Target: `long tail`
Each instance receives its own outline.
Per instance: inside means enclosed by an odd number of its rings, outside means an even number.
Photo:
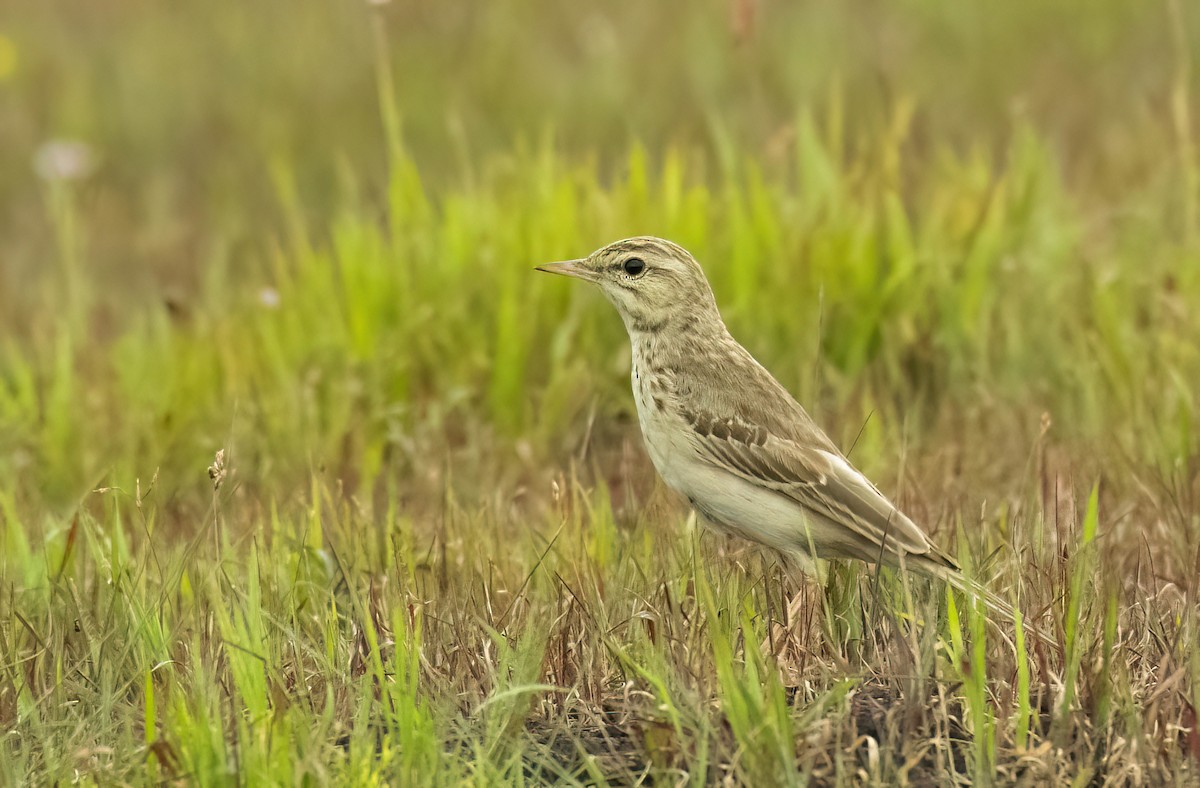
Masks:
[[[945,582],[954,588],[970,596],[978,597],[983,603],[986,609],[1001,616],[1015,624],[1019,612],[1008,601],[988,589],[978,582],[964,575],[954,560],[949,556],[939,553],[911,556],[905,556],[905,564],[909,567]],[[1023,630],[1048,646],[1057,646],[1056,640],[1043,631],[1037,625],[1030,623],[1022,614],[1021,619]]]

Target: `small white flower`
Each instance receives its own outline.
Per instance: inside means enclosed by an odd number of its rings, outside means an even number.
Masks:
[[[87,177],[94,171],[96,162],[93,150],[88,144],[78,140],[52,139],[41,144],[35,152],[33,159],[33,167],[38,176],[48,182],[61,182],[81,180]]]
[[[275,309],[279,307],[281,301],[279,292],[274,288],[269,286],[261,288],[258,294],[259,301],[262,306],[269,309]]]

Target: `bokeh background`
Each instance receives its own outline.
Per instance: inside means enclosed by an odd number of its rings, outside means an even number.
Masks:
[[[403,372],[426,396],[444,405],[452,389],[486,427],[566,429],[586,402],[548,424],[537,418],[538,394],[563,359],[546,356],[563,319],[562,289],[516,273],[544,256],[580,255],[615,237],[644,232],[676,235],[709,263],[730,320],[798,386],[825,357],[849,376],[879,365],[911,368],[904,387],[982,386],[1051,411],[1093,433],[1134,395],[1077,390],[1097,309],[1155,322],[1188,313],[1198,215],[1194,97],[1200,22],[1181,2],[1013,2],[1000,6],[943,2],[708,2],[697,5],[614,3],[584,11],[559,4],[285,3],[47,2],[9,4],[0,36],[0,318],[11,364],[38,381],[12,396],[0,426],[9,449],[0,459],[68,500],[106,470],[145,407],[102,393],[115,374],[150,399],[187,373],[141,359],[141,370],[113,371],[112,347],[181,341],[255,345],[246,303],[274,302],[293,272],[317,255],[283,310],[314,334],[339,332],[357,311],[372,342],[359,361]],[[265,400],[210,358],[209,387],[157,408],[159,419],[191,413],[211,436],[186,451],[155,434],[145,467],[211,455],[217,415],[239,401],[257,435],[255,400]],[[397,299],[373,311],[347,294],[336,311],[318,300],[341,256],[358,263]],[[289,387],[314,366],[335,376],[345,334],[330,338],[323,360],[298,346],[274,383]],[[80,376],[57,396],[74,401],[67,423],[51,429],[46,388],[68,368]],[[620,339],[593,308],[584,327],[606,345]],[[368,386],[383,411],[398,400],[380,378]],[[326,435],[285,456],[324,454],[334,436]],[[45,451],[68,457],[69,469],[45,470]],[[1081,304],[1107,288],[1118,305]],[[1141,356],[1145,328],[1119,356]],[[845,392],[802,389],[810,402]],[[64,317],[80,341],[63,340]],[[387,275],[412,268],[411,282]]]
[[[548,146],[575,159],[599,158],[601,176],[621,177],[629,145],[678,145],[702,158],[693,177],[712,181],[725,158],[750,155],[771,163],[792,146],[798,112],[838,113],[848,147],[903,121],[909,161],[938,148],[979,151],[990,162],[999,161],[1016,130],[1034,127],[1052,149],[1057,167],[1082,194],[1111,200],[1182,177],[1183,140],[1196,72],[1197,22],[1184,3],[1101,0],[1083,9],[1071,2],[1021,0],[996,6],[923,0],[831,3],[738,1],[691,4],[617,2],[584,11],[552,3],[457,4],[317,2],[222,3],[72,2],[7,3],[0,55],[0,147],[5,329],[29,325],[28,291],[56,254],[33,162],[40,146],[58,138],[86,143],[95,166],[82,195],[80,220],[97,280],[122,279],[118,297],[146,299],[168,288],[193,290],[209,265],[233,254],[240,266],[261,253],[263,238],[280,229],[278,167],[288,170],[316,230],[330,223],[346,173],[376,194],[385,189],[387,140],[380,118],[378,56],[382,39],[405,143],[430,187],[461,185],[517,148]],[[1159,216],[1165,230],[1178,233],[1184,218],[1177,207]]]

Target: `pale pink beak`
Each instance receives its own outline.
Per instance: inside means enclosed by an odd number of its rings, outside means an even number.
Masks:
[[[534,270],[555,274],[576,278],[592,282],[597,281],[598,277],[593,271],[583,267],[584,259],[550,263],[538,266]]]

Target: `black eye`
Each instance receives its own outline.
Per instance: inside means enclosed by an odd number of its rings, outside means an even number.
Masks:
[[[623,264],[623,269],[626,274],[632,277],[636,277],[645,271],[646,266],[643,260],[637,257],[632,257],[625,260]]]

